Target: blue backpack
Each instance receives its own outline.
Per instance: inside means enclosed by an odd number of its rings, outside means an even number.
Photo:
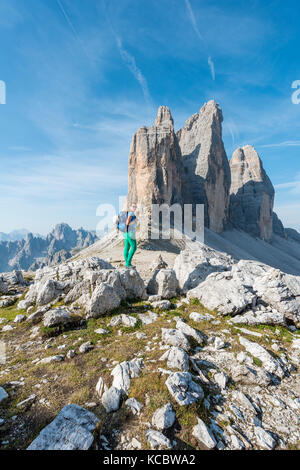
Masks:
[[[117,229],[122,232],[126,232],[131,231],[130,227],[132,226],[130,225],[126,225],[126,220],[127,222],[129,212],[127,211],[123,211],[119,212],[116,225],[117,225]],[[134,216],[133,214],[131,221],[131,225],[136,218],[135,214]],[[134,228],[136,224],[134,222]]]

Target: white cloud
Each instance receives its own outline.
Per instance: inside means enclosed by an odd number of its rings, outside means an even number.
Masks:
[[[194,30],[198,37],[201,41],[204,41],[204,39],[198,28],[196,20],[191,4],[189,0],[185,0],[186,6],[189,14],[190,20],[194,29]]]
[[[215,80],[215,68],[214,63],[210,55],[208,58],[208,63],[211,71],[212,79]]]
[[[296,141],[286,141],[278,143],[266,144],[260,146],[266,148],[279,147],[296,147],[300,146],[300,141],[294,140]]]
[[[117,45],[121,55],[122,59],[140,85],[146,102],[148,106],[153,106],[152,101],[149,90],[147,81],[142,72],[137,66],[134,56],[127,52],[123,46],[121,38],[119,36],[115,35]]]

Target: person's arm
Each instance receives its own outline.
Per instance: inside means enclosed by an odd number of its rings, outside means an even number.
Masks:
[[[126,226],[129,226],[132,219],[132,215],[129,215],[126,221]]]

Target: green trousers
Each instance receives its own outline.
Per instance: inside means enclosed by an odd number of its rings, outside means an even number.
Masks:
[[[135,232],[126,232],[128,233],[123,233],[123,236],[125,241],[124,252],[124,256],[127,268],[128,267],[130,267],[133,256],[137,248],[137,243],[135,237]]]

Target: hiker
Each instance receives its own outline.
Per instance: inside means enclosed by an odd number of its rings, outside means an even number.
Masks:
[[[132,267],[131,262],[137,247],[136,236],[136,225],[137,219],[135,213],[137,206],[134,202],[130,207],[130,211],[120,211],[117,221],[117,230],[123,231],[124,242],[125,240],[124,253],[125,263],[126,267]]]

